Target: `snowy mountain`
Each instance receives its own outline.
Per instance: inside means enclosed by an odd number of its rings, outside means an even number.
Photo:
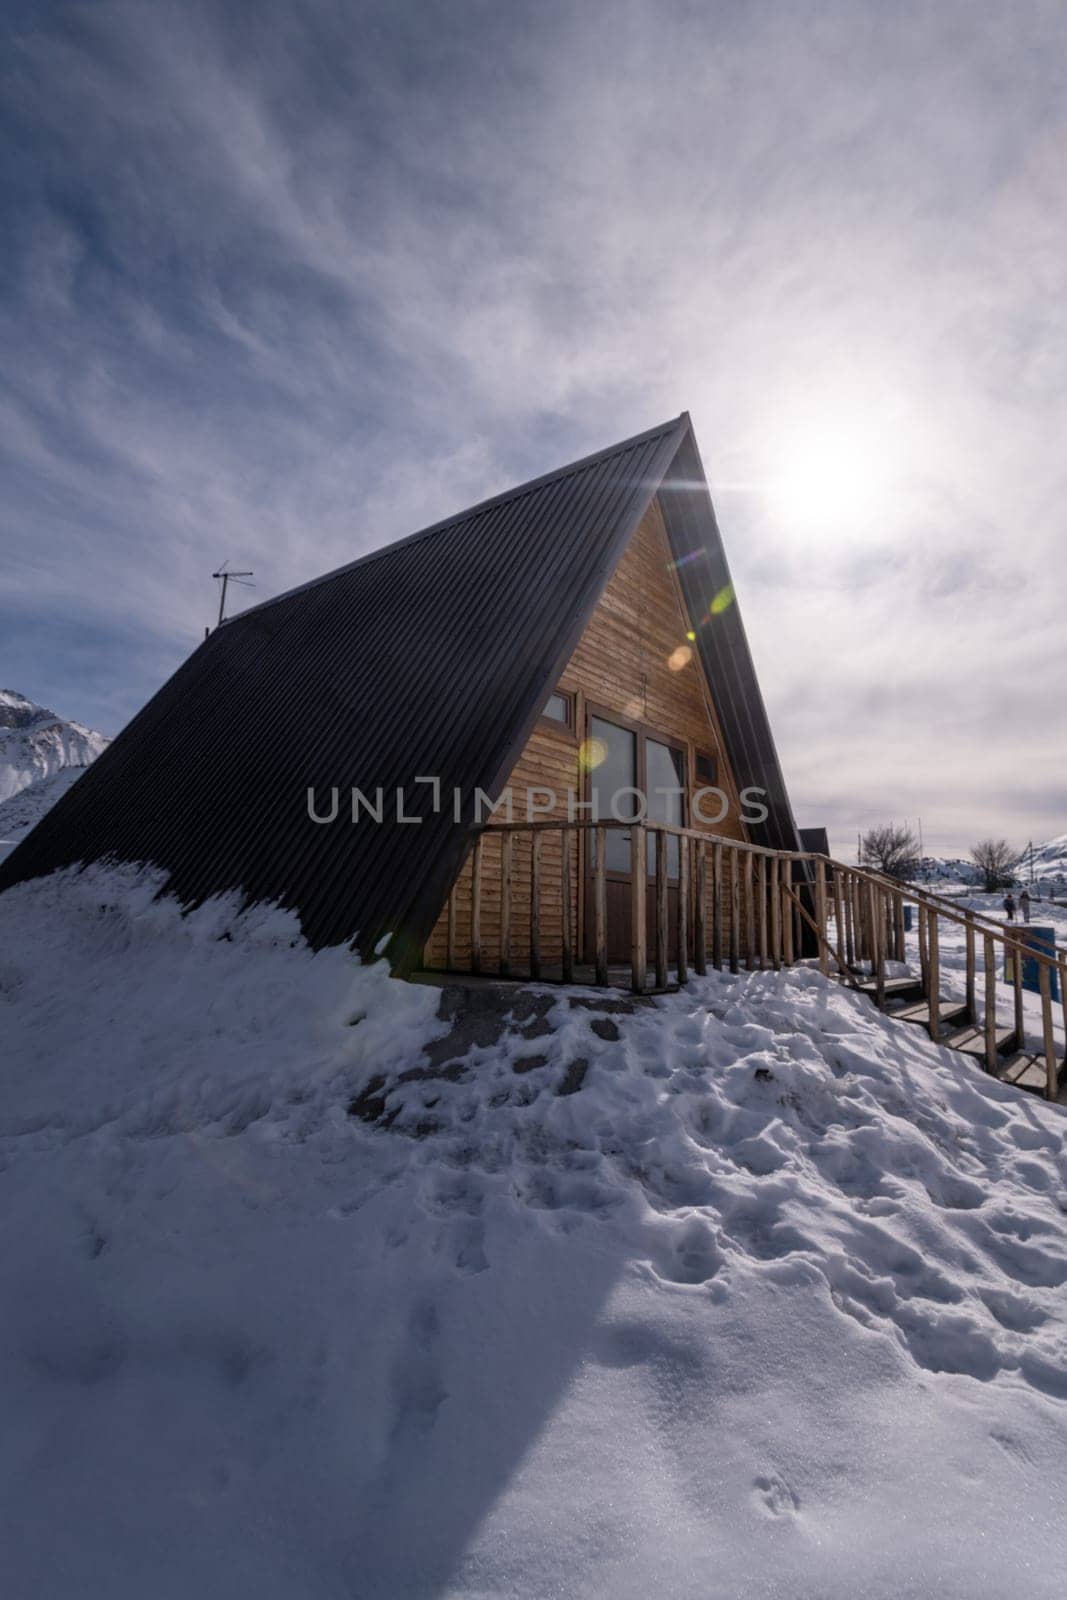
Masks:
[[[1062,834],[1035,848],[1032,862],[1035,879],[1039,881],[1057,885],[1067,884],[1067,834]],[[1028,879],[1030,866],[1029,856],[1025,855],[1021,864],[1020,871],[1021,876]]]
[[[1067,1231],[1063,1107],[1024,1097],[808,968],[708,977],[633,1008],[583,990],[510,991],[496,1030],[450,1031],[437,990],[358,965],[343,946],[311,954],[288,913],[213,900],[184,915],[153,874],[90,869],[17,886],[0,896],[0,980],[5,1068],[0,1107],[0,1476],[5,1486],[4,1591],[13,1596],[413,1600],[646,1600],[896,1599],[1059,1600],[1067,1558],[1062,1486],[1067,1456]]]
[[[0,689],[0,801],[6,800],[32,785],[67,768],[81,768],[90,764],[110,742],[105,736],[78,723],[61,717],[15,692]]]
[[[1058,889],[1067,886],[1067,834],[1063,834],[1033,848],[1033,882],[1040,888]],[[982,880],[982,874],[970,858],[923,857],[916,875],[917,881],[930,883],[979,884]],[[1031,882],[1031,863],[1029,851],[1024,851],[1013,870],[1018,884]]]
[[[919,869],[916,875],[918,881],[927,882],[948,881],[967,884],[981,882],[982,874],[973,861],[969,859],[954,858],[924,857],[919,863]]]

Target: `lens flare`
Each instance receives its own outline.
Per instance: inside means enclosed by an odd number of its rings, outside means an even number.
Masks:
[[[608,753],[608,748],[605,740],[594,737],[583,741],[579,748],[579,763],[583,769],[589,771],[594,770],[604,762]]]
[[[687,645],[680,645],[668,657],[668,668],[673,672],[681,671],[692,660],[692,649]]]
[[[726,611],[734,602],[734,589],[732,583],[728,583],[714,596],[710,608],[710,615],[719,615]]]

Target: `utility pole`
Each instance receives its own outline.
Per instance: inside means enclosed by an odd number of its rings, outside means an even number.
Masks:
[[[921,815],[918,819],[919,844],[920,856],[920,878],[925,882],[927,874],[926,872]]]
[[[228,584],[232,581],[240,584],[254,576],[254,570],[240,571],[228,571],[228,561],[224,561],[221,567],[212,574],[213,578],[221,581],[221,587],[218,620],[217,626],[221,625],[225,617],[225,608]],[[248,583],[244,586],[253,586]]]

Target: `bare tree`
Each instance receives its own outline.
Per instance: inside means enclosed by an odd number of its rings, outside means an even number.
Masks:
[[[1004,839],[997,840],[990,838],[979,842],[971,850],[973,860],[983,875],[985,891],[992,892],[1003,887],[1008,887],[1014,882],[1014,869],[1019,855]]]
[[[886,824],[871,828],[862,836],[861,853],[863,862],[885,875],[900,880],[905,880],[914,874],[917,865],[919,849],[917,840],[910,827],[893,824]]]

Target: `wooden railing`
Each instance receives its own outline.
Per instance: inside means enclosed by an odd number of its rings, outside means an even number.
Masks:
[[[965,991],[961,1002],[965,1019],[983,1030],[985,1067],[997,1071],[1003,1033],[997,1022],[997,954],[1013,953],[1013,1031],[1019,1048],[1025,1044],[1021,962],[1032,959],[1039,969],[1046,1095],[1055,1097],[1062,1063],[1057,1057],[1051,994],[1053,972],[1058,971],[1067,1038],[1067,951],[1046,954],[1015,937],[1011,928],[940,896],[816,853],[783,851],[648,820],[638,821],[488,823],[475,829],[468,867],[452,887],[445,918],[444,969],[510,978],[627,985],[635,994],[657,989],[709,970],[777,970],[811,954],[824,974],[867,986],[882,1007],[893,979],[888,965],[906,961],[905,900],[915,903],[919,982],[928,1006],[930,1036],[939,1039],[945,1010],[940,949],[942,921],[964,927]],[[628,833],[629,899],[627,960],[609,962],[607,839],[612,830]],[[487,847],[499,852],[489,890],[485,865]],[[671,839],[678,840],[673,872],[668,870]],[[648,839],[654,839],[653,870],[648,867]]]
[[[629,932],[629,985],[636,993],[667,986],[671,969],[683,983],[691,970],[701,976],[710,965],[735,971],[791,965],[804,948],[804,928],[815,926],[811,908],[810,863],[819,859],[804,853],[778,852],[756,845],[650,821],[629,823],[613,821],[565,823],[557,821],[487,824],[475,830],[468,871],[453,887],[447,907],[444,967],[454,969],[462,942],[471,972],[542,979],[549,964],[545,951],[546,920],[550,922],[560,978],[570,983],[583,966],[596,984],[609,983],[608,936],[607,837],[613,831],[628,834]],[[490,844],[500,852],[489,891],[484,857]],[[590,882],[589,917],[580,914],[581,886]],[[548,885],[543,865],[551,844],[554,872]],[[486,937],[486,911],[492,901],[494,935]],[[579,860],[582,843],[591,850],[592,870]],[[677,839],[677,858],[668,872],[669,842]],[[459,935],[461,901],[466,918],[465,941]],[[654,841],[652,872],[646,865],[650,839]]]

